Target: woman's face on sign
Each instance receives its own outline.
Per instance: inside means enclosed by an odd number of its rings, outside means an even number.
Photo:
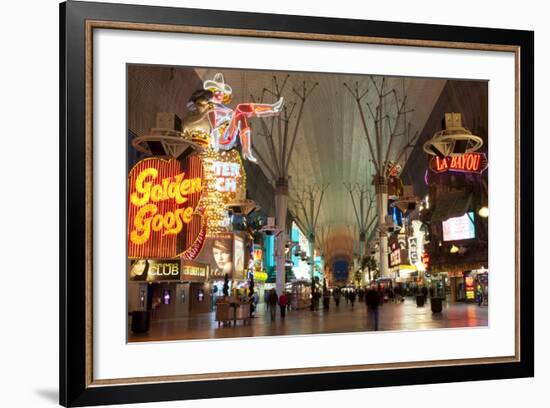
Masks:
[[[218,268],[223,269],[224,265],[229,262],[230,262],[230,254],[228,251],[218,248],[214,247],[213,250],[213,256]]]
[[[145,270],[146,265],[146,261],[143,259],[141,259],[134,262],[131,267],[131,276],[142,276]]]

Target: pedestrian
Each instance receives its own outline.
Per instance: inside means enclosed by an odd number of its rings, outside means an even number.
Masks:
[[[341,293],[339,288],[337,287],[336,287],[333,292],[333,295],[336,307],[338,307],[340,302]]]
[[[270,292],[269,290],[265,290],[264,292],[264,296],[265,312],[268,313],[269,309],[269,302]]]
[[[291,292],[287,292],[288,299],[287,312],[290,312],[292,308],[292,294]]]
[[[424,298],[424,301],[426,301],[428,293],[428,290],[425,285],[423,287],[422,285],[421,291]]]
[[[478,306],[482,306],[483,302],[483,293],[482,289],[481,284],[478,284],[476,288],[477,296],[477,300]]]
[[[353,309],[354,306],[354,303],[356,298],[356,294],[355,290],[351,290],[349,294],[349,300]]]
[[[330,294],[328,290],[325,290],[323,293],[323,306],[324,310],[329,310],[330,300]]]
[[[276,308],[278,301],[278,297],[275,289],[271,289],[269,293],[269,297],[268,301],[270,313],[271,321],[272,323],[275,319],[276,313]]]
[[[389,288],[388,291],[388,295],[391,303],[394,303],[395,301],[395,295],[394,290],[393,288]]]
[[[365,300],[368,309],[369,317],[372,319],[375,331],[378,331],[379,327],[379,306],[381,302],[380,293],[373,287],[372,287],[366,291]]]
[[[402,290],[400,286],[396,286],[394,291],[395,295],[396,303],[398,303],[403,301],[402,294]]]
[[[286,315],[286,308],[288,304],[288,295],[283,291],[278,300],[280,308],[280,310],[281,318],[284,319]]]
[[[252,319],[255,315],[256,305],[254,293],[253,293],[249,295],[249,299],[248,300],[250,307],[250,316]]]

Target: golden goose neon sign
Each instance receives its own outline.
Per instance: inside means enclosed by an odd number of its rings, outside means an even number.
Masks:
[[[203,189],[203,183],[201,165],[199,159],[191,159],[191,163],[183,164],[174,160],[165,160],[152,158],[141,161],[129,173],[128,218],[128,225],[129,251],[135,256],[174,256],[180,252],[177,248],[180,244],[190,244],[194,239],[200,228],[200,218],[196,217],[195,211]],[[184,233],[185,239],[178,238],[180,233]]]
[[[184,224],[190,224],[192,217],[195,208],[189,206],[177,208],[173,211],[159,212],[158,203],[168,200],[174,200],[176,204],[185,204],[188,200],[188,195],[202,191],[202,178],[185,179],[185,173],[181,173],[175,176],[162,179],[160,183],[154,183],[158,177],[158,169],[151,167],[143,170],[138,174],[134,186],[135,190],[130,197],[130,202],[137,207],[140,207],[134,218],[134,228],[130,234],[130,240],[135,244],[142,244],[149,240],[152,231],[162,231],[164,235],[177,234],[181,232]]]

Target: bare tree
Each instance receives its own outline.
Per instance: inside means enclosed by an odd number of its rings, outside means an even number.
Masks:
[[[329,186],[328,184],[318,185],[316,184],[305,187],[302,191],[295,194],[294,209],[294,216],[304,228],[309,242],[310,264],[311,282],[312,294],[315,289],[314,268],[314,252],[316,241],[316,234],[319,216],[325,192]]]
[[[344,82],[345,87],[353,97],[357,106],[372,162],[375,167],[375,177],[373,181],[376,199],[380,250],[380,270],[381,276],[388,276],[388,260],[387,253],[388,239],[385,218],[387,213],[388,195],[387,179],[389,170],[396,164],[400,163],[405,157],[406,152],[415,144],[418,138],[418,133],[410,137],[410,124],[407,120],[407,114],[413,111],[406,108],[407,98],[405,91],[405,79],[402,80],[402,91],[400,96],[395,89],[388,89],[388,81],[386,77],[378,78],[370,76],[367,84],[362,86],[357,81],[353,88]],[[372,103],[366,101],[373,92]],[[399,143],[400,138],[406,141]]]
[[[318,84],[308,85],[304,80],[299,89],[293,88],[288,92],[288,87],[290,75],[286,75],[283,79],[273,77],[271,89],[264,88],[258,97],[250,96],[254,102],[264,102],[265,96],[270,96],[278,100],[283,97],[285,101],[281,115],[269,118],[260,118],[261,131],[259,133],[266,138],[267,155],[254,148],[255,153],[261,165],[268,172],[268,177],[272,179],[275,189],[276,224],[283,233],[278,236],[276,244],[276,278],[277,292],[281,293],[284,289],[285,281],[285,266],[284,251],[287,238],[284,233],[288,208],[288,194],[289,168],[292,158],[304,107],[309,97]],[[295,101],[290,103],[289,95],[293,96]]]

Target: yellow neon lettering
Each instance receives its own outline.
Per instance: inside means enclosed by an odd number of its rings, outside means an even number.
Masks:
[[[151,232],[151,218],[145,216],[149,213],[151,213],[151,216],[157,213],[157,206],[154,204],[149,204],[144,206],[139,210],[134,219],[134,225],[135,229],[131,231],[130,238],[133,243],[137,245],[140,245],[144,243],[149,239]]]
[[[149,201],[151,188],[152,183],[150,181],[146,182],[144,181],[150,176],[153,180],[158,176],[158,171],[154,168],[147,168],[142,171],[137,177],[135,182],[135,186],[136,192],[132,193],[131,198],[131,203],[137,206],[141,206],[145,204]]]

